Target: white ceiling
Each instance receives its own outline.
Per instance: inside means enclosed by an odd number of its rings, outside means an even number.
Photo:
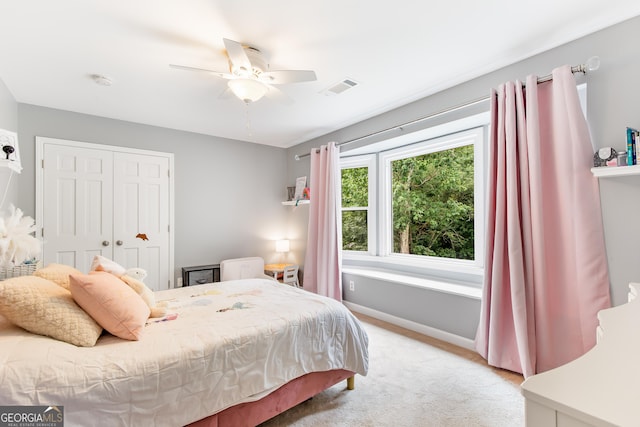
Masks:
[[[391,0],[329,0],[310,2],[298,0],[36,0],[4,1],[0,5],[0,77],[18,102],[282,147],[289,147],[381,113],[640,14],[639,0],[451,0],[445,1]],[[213,75],[170,68],[170,63],[223,71],[229,71],[222,39],[227,38],[257,47],[268,56],[271,69],[314,69],[318,81],[278,86],[296,102],[288,106],[266,98],[247,106],[235,97],[219,98],[226,88],[226,81]],[[356,80],[360,85],[339,95],[327,96],[321,92],[345,78]],[[103,74],[114,81],[111,87],[95,85],[90,74]]]

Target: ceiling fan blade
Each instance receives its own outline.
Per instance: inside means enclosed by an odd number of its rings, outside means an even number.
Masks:
[[[272,86],[268,86],[268,91],[266,92],[265,97],[280,103],[284,105],[290,105],[294,103],[294,100],[281,90],[277,88]]]
[[[265,72],[260,75],[260,79],[266,83],[271,84],[282,84],[304,82],[317,80],[315,72],[310,70],[277,70]]]
[[[204,72],[213,74],[223,78],[228,79],[233,78],[234,77],[230,74],[212,70],[193,67],[173,64],[169,64],[170,67],[183,70],[192,71]]]
[[[223,40],[227,53],[232,64],[232,71],[236,69],[242,70],[240,72],[246,71],[246,74],[241,74],[243,77],[251,74],[252,66],[250,61],[246,54],[245,50],[241,44],[235,41],[223,38]]]

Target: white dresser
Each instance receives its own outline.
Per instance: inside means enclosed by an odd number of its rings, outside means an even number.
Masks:
[[[629,303],[598,312],[599,326],[597,332],[598,341],[595,347],[579,358],[558,368],[530,377],[523,382],[521,390],[525,400],[525,414],[526,426],[531,427],[625,426],[633,427],[640,426],[640,371],[635,368],[640,357],[640,298],[636,297],[640,291],[640,284],[630,283]]]

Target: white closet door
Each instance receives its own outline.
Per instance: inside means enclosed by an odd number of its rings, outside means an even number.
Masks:
[[[94,256],[99,254],[112,259],[126,268],[139,267],[145,269],[148,275],[143,281],[153,290],[169,289],[172,285],[173,267],[173,232],[171,228],[173,213],[173,184],[170,172],[173,167],[173,154],[153,151],[38,137],[36,141],[36,158],[43,166],[36,169],[36,223],[42,227],[43,245],[42,262],[46,265],[53,262],[74,266],[81,271],[88,272]]]
[[[114,225],[113,242],[114,260],[124,266],[137,266],[145,269],[148,275],[144,282],[153,290],[169,289],[169,161],[167,157],[114,152],[114,192],[113,199]]]
[[[82,271],[88,271],[94,255],[112,256],[112,226],[113,174],[112,153],[100,150],[45,144],[44,153],[43,187],[44,191],[43,204],[43,260],[45,264],[53,262],[71,265]]]

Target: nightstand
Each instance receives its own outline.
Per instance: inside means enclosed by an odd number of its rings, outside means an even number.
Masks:
[[[220,264],[214,264],[212,265],[208,265],[187,267],[183,267],[182,270],[183,286],[189,286],[202,284],[216,282],[220,281]]]
[[[273,276],[276,280],[281,279],[285,268],[294,264],[286,263],[282,263],[280,264],[266,264],[264,267],[265,274],[267,274]]]

